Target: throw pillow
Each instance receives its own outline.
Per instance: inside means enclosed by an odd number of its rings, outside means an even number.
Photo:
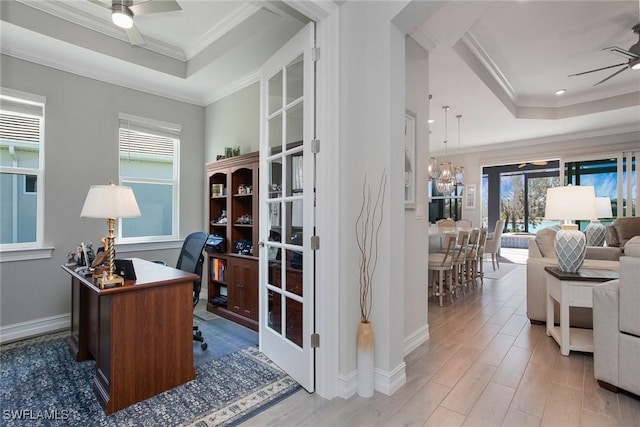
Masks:
[[[535,241],[543,257],[548,258],[555,258],[554,240],[557,230],[555,227],[546,227],[536,232]]]

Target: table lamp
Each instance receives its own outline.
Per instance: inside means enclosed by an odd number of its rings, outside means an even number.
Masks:
[[[597,217],[596,209],[595,192],[593,186],[575,186],[571,185],[563,187],[554,187],[547,190],[545,213],[545,220],[563,220],[561,228],[556,234],[554,242],[555,251],[558,261],[559,269],[564,272],[577,272],[582,265],[586,254],[586,235],[579,230],[578,225],[571,221],[576,220],[591,220]]]
[[[98,278],[97,285],[101,288],[119,286],[124,283],[124,279],[114,274],[115,268],[115,264],[114,231],[116,218],[137,217],[141,215],[133,191],[130,187],[116,185],[111,182],[107,185],[95,185],[91,186],[88,193],[81,213],[81,217],[95,218],[106,218],[108,226],[108,235],[102,239],[108,258],[108,269],[106,277]]]
[[[596,205],[597,219],[592,219],[585,229],[585,233],[588,246],[603,246],[605,241],[606,227],[600,222],[599,218],[612,218],[612,211],[611,202],[609,197],[596,197]]]

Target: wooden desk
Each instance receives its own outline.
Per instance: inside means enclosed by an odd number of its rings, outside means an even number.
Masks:
[[[619,278],[619,273],[611,270],[582,268],[575,273],[561,272],[558,267],[544,267],[547,274],[547,309],[546,330],[547,336],[552,336],[560,346],[562,355],[567,356],[571,350],[593,353],[593,333],[592,329],[570,328],[569,307],[583,307],[592,308],[592,296],[593,286],[597,285],[606,281]],[[560,304],[560,327],[554,325],[554,300]]]
[[[72,302],[71,335],[69,339],[69,351],[77,361],[96,359],[96,374],[93,381],[93,390],[105,411],[109,414],[194,379],[192,332],[193,321],[192,310],[193,281],[198,279],[197,275],[140,259],[134,258],[133,262],[137,277],[137,281],[126,281],[123,286],[109,289],[100,289],[93,285],[92,276],[85,277],[66,266],[61,267],[72,276]]]

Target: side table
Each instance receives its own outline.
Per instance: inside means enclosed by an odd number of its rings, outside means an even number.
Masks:
[[[547,274],[547,293],[546,330],[547,336],[552,336],[560,346],[562,356],[568,356],[571,350],[593,353],[593,331],[589,329],[575,328],[570,328],[569,307],[583,307],[592,308],[592,296],[593,286],[611,280],[620,278],[618,271],[599,269],[581,269],[575,273],[561,272],[558,267],[544,267]],[[560,325],[555,327],[554,320],[554,300],[560,304]]]

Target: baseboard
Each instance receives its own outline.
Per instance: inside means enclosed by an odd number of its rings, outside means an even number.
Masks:
[[[403,362],[393,370],[388,372],[374,367],[374,390],[387,395],[391,395],[406,383],[406,364]],[[347,399],[357,393],[357,369],[345,376],[339,375],[338,396]]]
[[[70,329],[71,319],[70,313],[67,314],[52,316],[0,327],[0,343],[4,344],[13,341],[24,339],[35,336],[53,332],[65,329]]]
[[[404,346],[404,357],[405,357],[414,350],[422,344],[429,340],[430,335],[429,332],[429,325],[427,324],[414,332],[404,339],[403,348]]]

